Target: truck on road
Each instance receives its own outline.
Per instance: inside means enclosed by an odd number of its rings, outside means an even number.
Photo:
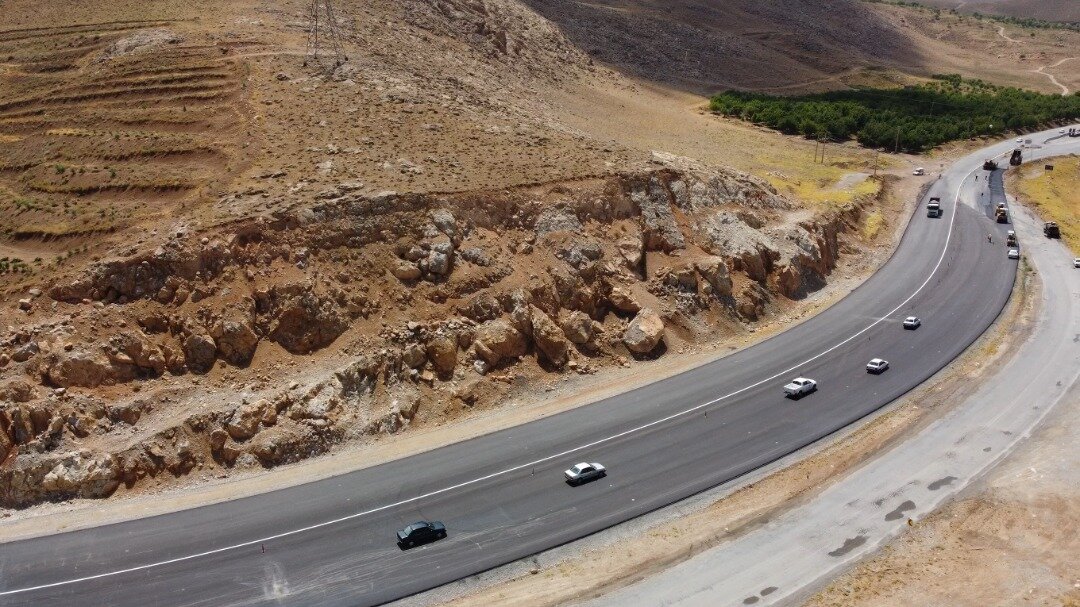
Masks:
[[[998,168],[997,162],[992,159],[986,159],[983,164],[983,169],[987,171],[992,171]]]
[[[1060,230],[1058,224],[1052,221],[1044,223],[1044,235],[1048,238],[1060,238]]]
[[[931,197],[927,205],[927,217],[936,218],[941,216],[943,212],[940,202],[940,197]]]
[[[1013,150],[1010,159],[1010,165],[1015,166],[1019,166],[1022,162],[1022,150],[1018,148]]]
[[[1005,203],[999,203],[995,211],[995,218],[998,223],[1008,223],[1008,212]]]

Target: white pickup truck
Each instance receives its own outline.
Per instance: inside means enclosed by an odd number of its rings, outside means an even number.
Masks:
[[[798,377],[793,380],[784,387],[785,396],[793,398],[797,398],[810,393],[816,391],[817,387],[816,381],[808,378]]]

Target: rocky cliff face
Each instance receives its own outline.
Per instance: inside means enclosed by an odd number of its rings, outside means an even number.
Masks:
[[[66,497],[104,497],[121,487],[213,470],[278,465],[322,453],[343,441],[402,431],[431,413],[424,408],[491,406],[506,377],[565,372],[590,373],[605,365],[626,365],[663,355],[673,330],[683,342],[710,331],[731,331],[819,288],[836,265],[847,225],[858,219],[859,207],[821,217],[802,216],[765,183],[737,173],[666,168],[644,173],[452,195],[359,194],[344,187],[328,191],[319,203],[198,235],[176,233],[158,248],[99,261],[78,275],[58,282],[26,306],[31,318],[52,315],[38,324],[3,334],[0,351],[0,504],[13,508]]]

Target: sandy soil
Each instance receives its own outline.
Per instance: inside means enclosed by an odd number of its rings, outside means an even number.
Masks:
[[[981,606],[991,604],[1080,605],[1080,480],[1080,452],[1076,449],[1080,436],[1080,393],[1074,393],[1070,401],[1059,406],[1044,427],[983,481],[965,492],[965,496],[922,521],[875,557],[842,576],[806,604],[812,607],[860,605],[868,606],[933,605]]]

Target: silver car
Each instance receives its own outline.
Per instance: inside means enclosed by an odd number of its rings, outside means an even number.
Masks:
[[[880,358],[872,358],[866,366],[867,373],[878,374],[882,373],[889,368],[889,362]]]
[[[913,330],[918,329],[921,325],[921,321],[918,317],[914,316],[908,316],[903,322],[903,328],[909,330]]]
[[[606,471],[605,467],[598,463],[591,463],[583,462],[575,465],[564,472],[566,482],[572,485],[577,485],[595,480],[606,476]]]

